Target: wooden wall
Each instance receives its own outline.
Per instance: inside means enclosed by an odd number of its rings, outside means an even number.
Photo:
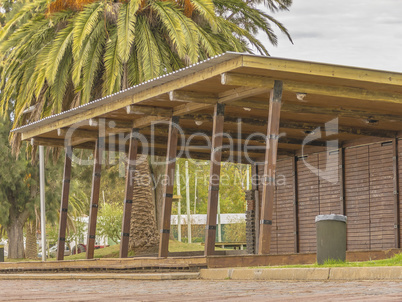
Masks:
[[[402,201],[399,195],[394,194],[402,184],[402,161],[397,159],[402,159],[402,140],[400,140],[397,147],[394,141],[384,141],[361,146],[355,146],[329,152],[309,154],[303,157],[282,159],[278,161],[277,172],[277,184],[274,205],[272,243],[271,241],[271,253],[275,254],[299,252],[303,253],[316,251],[316,239],[315,216],[321,214],[344,214],[348,217],[347,230],[347,250],[376,250],[400,247],[402,240],[402,232],[395,231],[396,208],[399,212],[399,225],[402,215]],[[263,173],[262,166],[258,171],[262,177]],[[400,162],[397,167],[394,162]],[[395,203],[398,202],[398,210]],[[394,178],[399,175],[399,179]]]

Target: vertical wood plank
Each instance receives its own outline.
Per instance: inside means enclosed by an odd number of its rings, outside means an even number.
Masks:
[[[293,159],[293,167],[292,165],[293,171],[293,194],[294,198],[293,207],[293,214],[294,219],[293,223],[294,235],[294,252],[297,253],[299,252],[299,235],[298,214],[298,179],[297,160],[298,160],[297,156],[294,156]]]
[[[258,252],[259,225],[260,217],[260,206],[259,185],[259,179],[258,168],[259,168],[257,164],[254,164],[252,170],[252,190],[254,191],[255,205],[255,246],[254,253]]]
[[[65,156],[64,169],[62,190],[61,199],[60,215],[59,226],[59,232],[57,254],[57,260],[64,260],[65,241],[65,237],[67,224],[67,216],[69,199],[70,183],[71,176],[72,156],[72,148],[68,146],[65,150]]]
[[[101,173],[101,167],[104,149],[104,138],[100,136],[96,142],[94,153],[94,160],[92,184],[91,200],[89,218],[88,231],[87,242],[86,259],[93,259],[94,255],[95,238],[98,207],[100,189]]]
[[[130,229],[131,215],[133,199],[134,174],[136,167],[136,163],[138,147],[138,129],[133,128],[131,133],[129,145],[128,157],[127,160],[125,189],[124,212],[123,211],[122,229],[120,247],[120,258],[127,258],[128,254],[129,241]]]
[[[160,234],[159,257],[168,257],[168,249],[170,233],[170,226],[171,214],[173,195],[173,191],[174,181],[177,150],[177,145],[179,133],[178,127],[176,126],[179,122],[179,117],[173,116],[170,121],[168,139],[166,161],[166,168],[165,172],[166,178],[166,182],[163,189],[164,198],[162,210],[162,229],[160,230]]]
[[[275,192],[275,179],[279,131],[280,114],[282,93],[283,82],[275,80],[274,87],[271,92],[270,97],[268,121],[267,139],[263,182],[263,191],[261,215],[260,226],[259,249],[259,254],[268,254],[270,250],[272,223],[273,211]]]
[[[216,229],[217,209],[219,194],[220,172],[221,167],[222,147],[223,135],[222,137],[224,122],[224,112],[225,104],[216,104],[214,110],[213,124],[212,143],[211,158],[210,167],[209,188],[208,197],[207,220],[205,242],[205,248],[204,255],[207,256],[213,255],[215,250]]]
[[[399,169],[398,171],[399,164],[398,139],[394,139],[393,144],[393,171],[394,175],[393,179],[394,189],[394,224],[395,244],[395,248],[400,248],[400,219],[399,212],[400,214],[399,203],[400,194],[399,181]]]

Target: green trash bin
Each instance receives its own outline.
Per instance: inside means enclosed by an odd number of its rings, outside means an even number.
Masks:
[[[317,236],[317,264],[324,264],[325,261],[329,260],[333,260],[346,261],[346,227],[347,217],[342,215],[331,214],[329,215],[319,215],[315,217]]]
[[[0,262],[4,262],[4,245],[0,245]]]

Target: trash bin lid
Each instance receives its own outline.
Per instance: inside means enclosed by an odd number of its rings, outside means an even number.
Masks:
[[[327,215],[317,215],[315,218],[315,222],[330,220],[332,220],[344,222],[346,223],[347,221],[347,216],[336,214],[329,214]]]

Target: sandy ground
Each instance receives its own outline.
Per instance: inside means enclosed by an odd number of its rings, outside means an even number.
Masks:
[[[359,281],[353,282],[279,282],[257,281],[204,281],[200,280],[178,281],[142,281],[120,280],[55,280],[48,281],[44,280],[2,280],[0,284],[0,301],[184,301],[244,301],[248,302],[255,301],[325,301],[402,301],[402,282]]]

